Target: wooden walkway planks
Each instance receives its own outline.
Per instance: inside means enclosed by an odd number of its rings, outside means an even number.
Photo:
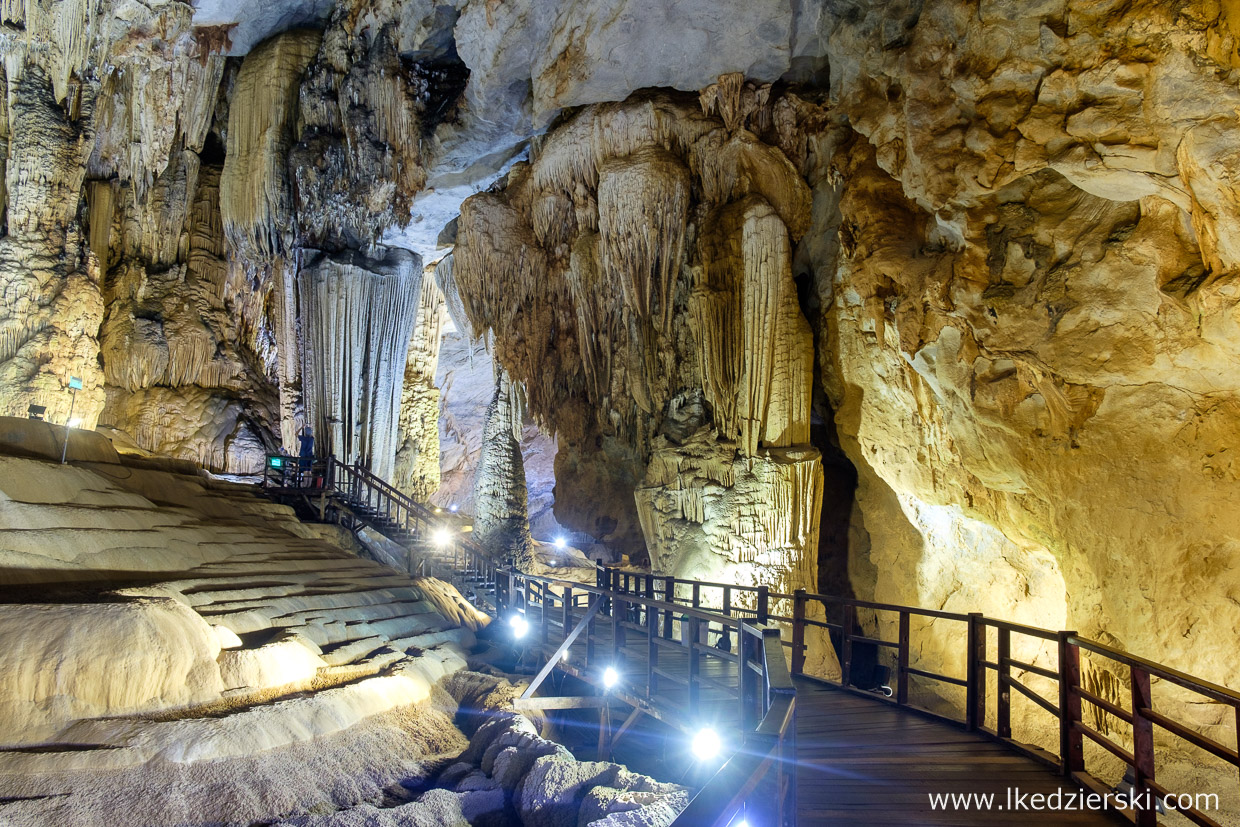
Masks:
[[[1046,767],[984,737],[921,715],[803,678],[797,678],[798,825],[1010,825],[1027,825],[1037,822],[1059,825],[1105,825],[1122,823],[1117,816],[1089,811],[1063,812],[1013,811],[1006,800],[1008,787],[1027,793],[1077,792],[1077,788]],[[933,793],[993,794],[995,808],[932,809],[929,796]]]
[[[977,733],[886,703],[798,676],[797,685],[798,825],[813,825],[1027,825],[1037,822],[1058,825],[1106,825],[1125,823],[1118,815],[1092,811],[1055,812],[1008,809],[1007,788],[1027,794],[1076,793],[1078,788],[1047,767]],[[646,697],[649,639],[638,629],[627,629],[623,647],[613,648],[611,621],[602,616],[594,626],[594,657],[587,666],[585,638],[574,643],[560,668],[597,685],[603,668],[613,664],[622,672],[623,694],[648,702],[667,723],[691,730],[696,722],[709,721],[721,731],[736,728],[740,705],[724,687],[736,684],[737,663],[713,658],[701,660],[701,671],[720,686],[703,686],[699,702],[690,710],[682,681],[687,673],[688,651],[663,645],[658,648],[659,672],[655,695]],[[557,612],[547,619],[547,644],[541,644],[542,620],[536,607],[530,617],[529,658],[541,666],[565,634]],[[932,809],[929,794],[993,794],[995,808]]]

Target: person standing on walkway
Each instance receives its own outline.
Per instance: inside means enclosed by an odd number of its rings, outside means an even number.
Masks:
[[[305,486],[309,478],[314,458],[314,438],[311,428],[305,426],[298,432],[299,448],[299,485]]]

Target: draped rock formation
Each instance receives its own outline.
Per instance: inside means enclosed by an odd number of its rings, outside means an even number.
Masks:
[[[370,259],[353,252],[336,256],[322,255],[304,265],[299,278],[300,316],[304,324],[307,421],[312,424],[320,454],[332,454],[345,463],[361,463],[384,480],[391,479],[396,455],[402,384],[406,367],[406,356],[419,312],[422,276],[419,258],[405,250],[389,250],[383,259]]]
[[[771,89],[762,88],[760,135],[715,115],[706,100],[646,94],[623,104],[589,107],[549,134],[529,163],[515,167],[502,194],[475,196],[463,205],[452,277],[476,332],[493,331],[498,361],[528,388],[532,414],[558,431],[556,516],[561,522],[644,556],[644,545],[656,570],[706,578],[717,576],[784,589],[816,586],[815,558],[822,487],[819,451],[808,443],[813,360],[811,330],[799,308],[791,270],[792,244],[806,229],[810,192],[782,143],[792,148],[800,122],[819,117],[817,108],[789,95],[770,102]],[[715,95],[727,105],[739,106],[739,86]]]

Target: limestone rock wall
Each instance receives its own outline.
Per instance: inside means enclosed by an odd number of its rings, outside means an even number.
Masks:
[[[971,11],[952,1],[910,4],[902,20],[877,4],[860,3],[832,29],[832,101],[859,136],[832,154],[841,199],[838,258],[818,258],[815,271],[823,297],[824,375],[843,445],[860,472],[859,515],[871,541],[852,567],[859,594],[885,600],[981,610],[1045,625],[1058,624],[1233,686],[1240,677],[1222,653],[1240,628],[1235,598],[1238,537],[1229,516],[1240,502],[1240,478],[1235,471],[1237,391],[1237,291],[1228,231],[1234,170],[1221,136],[1237,134],[1229,103],[1237,96],[1229,12],[1209,3],[1124,5],[1058,2],[1031,10],[1021,4],[995,3]],[[1210,710],[1196,709],[1202,724],[1219,723]],[[1098,680],[1113,693],[1124,693],[1121,683]]]
[[[203,165],[198,154],[185,149],[148,189],[145,209],[133,203],[133,189],[108,181],[93,182],[87,193],[91,204],[92,232],[102,235],[98,247],[108,265],[102,291],[106,309],[100,333],[100,347],[108,398],[99,422],[128,432],[145,449],[194,460],[215,471],[250,473],[260,469],[277,422],[276,391],[260,363],[261,346],[244,321],[263,312],[254,307],[254,297],[241,291],[229,267],[219,203],[221,168],[218,164]]]
[[[395,5],[366,2],[342,4],[320,30],[282,27],[239,59],[222,56],[233,48],[230,25],[195,26],[195,9],[183,3],[84,2],[7,4],[3,18],[29,35],[4,40],[6,99],[0,124],[4,178],[0,270],[6,272],[0,316],[0,374],[6,414],[24,415],[28,404],[45,404],[50,420],[63,424],[69,416],[69,376],[84,380],[73,414],[84,428],[103,423],[144,449],[193,459],[215,471],[249,473],[260,469],[264,451],[292,446],[311,409],[332,409],[331,399],[307,397],[301,369],[311,356],[302,309],[313,302],[298,292],[304,267],[317,266],[320,252],[384,257],[373,241],[411,218],[410,202],[425,180],[420,147],[428,102],[442,119],[455,86],[408,55],[441,33],[413,30]],[[401,370],[411,336],[373,359],[375,373],[355,378],[361,394],[385,396],[379,407],[399,407]],[[423,392],[420,413],[408,416],[406,442],[437,433]],[[375,468],[391,471],[398,439],[386,434]],[[373,428],[367,420],[347,423],[344,428]]]

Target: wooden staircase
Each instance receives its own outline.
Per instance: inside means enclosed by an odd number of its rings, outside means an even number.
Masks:
[[[410,575],[431,576],[450,582],[470,601],[484,608],[495,607],[495,565],[472,540],[450,529],[447,519],[433,508],[414,500],[362,466],[343,463],[333,457],[309,462],[285,455],[268,454],[261,486],[268,497],[292,506],[308,519],[336,523],[356,533],[365,526],[406,550],[406,569]],[[437,532],[446,532],[443,540],[436,537]]]

